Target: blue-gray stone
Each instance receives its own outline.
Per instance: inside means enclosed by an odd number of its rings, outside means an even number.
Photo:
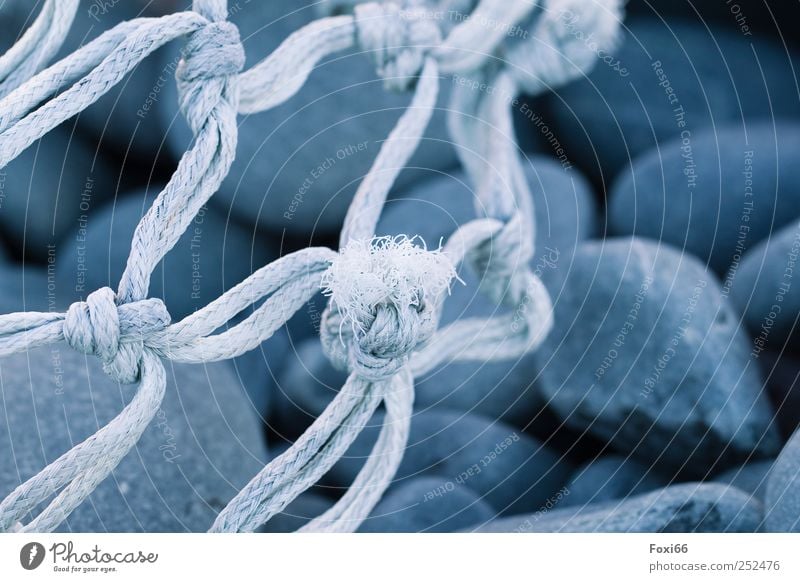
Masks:
[[[766,509],[765,530],[772,532],[800,532],[800,430],[798,430],[787,443],[770,471],[767,484],[766,497]]]
[[[476,529],[481,532],[509,532],[518,533],[541,532],[570,532],[585,533],[592,532],[615,533],[633,532],[646,533],[749,533],[757,531],[763,515],[763,505],[749,495],[732,487],[715,484],[687,483],[661,489],[618,502],[614,501],[591,505],[547,511],[501,519]]]
[[[267,423],[270,416],[278,380],[290,353],[290,342],[285,328],[281,328],[270,338],[255,349],[230,361],[241,384],[245,389],[254,413],[260,418],[263,423]]]
[[[47,270],[38,265],[28,265],[0,262],[0,313],[11,313],[21,311],[61,311],[63,306],[59,301],[54,276],[49,279]]]
[[[598,231],[598,215],[593,193],[587,181],[576,168],[566,169],[550,158],[540,155],[532,155],[522,161],[535,208],[536,226],[536,247],[540,253],[546,248],[563,249],[571,247],[581,240],[591,237]],[[459,170],[422,180],[387,203],[377,229],[378,235],[391,235],[404,234],[421,236],[429,246],[437,246],[441,239],[447,239],[459,226],[478,218],[485,218],[485,214],[476,210],[476,193],[463,171]]]
[[[410,478],[420,476],[436,476],[470,488],[499,514],[511,514],[535,510],[557,492],[573,469],[569,461],[543,444],[512,427],[500,422],[493,422],[477,415],[443,410],[427,410],[413,414],[409,440],[402,462],[394,479],[395,484],[402,483]],[[324,484],[336,487],[348,487],[368,456],[376,439],[383,414],[379,412],[325,479]]]
[[[747,252],[737,269],[733,266],[728,276],[732,281],[731,298],[741,313],[754,339],[754,348],[760,353],[768,347],[780,352],[788,342],[798,345],[796,327],[800,309],[800,284],[794,279],[800,259],[800,221],[796,220],[800,212],[798,208],[793,222],[771,234],[767,238]],[[778,195],[784,200],[788,198],[791,191],[782,189]],[[800,172],[796,191],[800,196]],[[800,147],[800,135],[797,143]]]
[[[578,244],[573,257],[562,259],[569,267],[544,273],[555,301],[555,326],[536,354],[541,376],[537,384],[548,404],[568,425],[594,433],[617,449],[667,474],[705,477],[709,471],[718,471],[750,457],[768,457],[778,452],[779,440],[770,404],[763,391],[757,365],[750,360],[749,343],[714,277],[698,261],[667,246],[640,239],[623,238]]]
[[[319,332],[322,315],[328,303],[328,298],[320,291],[301,309],[291,318],[287,324],[287,329],[290,339],[294,344],[298,344],[311,337],[319,337]],[[336,248],[337,243],[337,239],[331,239],[322,244],[331,248]],[[319,243],[311,244],[307,242],[301,247],[314,246]]]
[[[445,479],[434,477],[419,477],[390,489],[359,528],[359,532],[392,533],[442,533],[453,532],[473,525],[490,521],[495,515],[495,511],[483,500],[467,486],[459,485]]]
[[[733,26],[703,26],[689,20],[662,21],[657,18],[631,18],[626,21],[620,47],[601,47],[615,59],[612,66],[599,61],[587,77],[555,90],[540,117],[549,125],[570,159],[585,171],[596,183],[609,184],[634,158],[661,143],[687,132],[693,137],[701,128],[717,127],[727,122],[741,124],[746,120],[799,117],[800,107],[796,87],[786,81],[794,78],[796,51],[787,48],[774,36],[744,36]],[[716,170],[698,159],[697,172],[702,174]]]
[[[220,363],[203,366],[167,365],[167,385],[164,403],[137,445],[111,474],[70,516],[59,531],[111,532],[206,531],[227,502],[262,468],[268,457],[257,422],[227,365]],[[2,416],[9,423],[0,433],[2,468],[0,475],[0,498],[5,496],[71,447],[93,434],[117,415],[135,394],[136,385],[119,386],[104,375],[99,362],[76,352],[61,343],[0,360]]]
[[[794,153],[800,149],[800,125],[782,122],[776,127],[771,121],[766,123],[749,123],[746,133],[736,124],[695,132],[688,141],[678,137],[635,159],[630,169],[621,173],[612,190],[609,209],[609,231],[616,235],[636,235],[662,241],[686,250],[706,262],[720,275],[731,269],[723,284],[726,289],[735,283],[736,271],[747,249],[800,215],[800,169],[794,161]]]
[[[730,485],[740,490],[752,495],[761,502],[765,502],[769,474],[774,462],[773,460],[766,460],[752,462],[741,466],[730,469],[715,477],[713,481],[718,483]]]
[[[0,172],[0,226],[4,237],[20,256],[43,262],[48,257],[48,245],[56,244],[67,231],[78,228],[80,217],[89,216],[102,201],[112,197],[115,191],[115,177],[102,153],[83,141],[73,130],[72,124],[68,123],[55,129],[23,152]]]
[[[410,93],[400,94],[385,90],[370,59],[361,50],[354,50],[323,61],[313,72],[304,88],[286,103],[269,111],[240,118],[236,160],[215,201],[241,218],[279,232],[284,229],[294,233],[337,232],[357,186],[372,164],[383,142],[410,101]],[[267,56],[289,35],[317,17],[314,6],[299,6],[292,0],[240,3],[230,13],[230,20],[239,27],[249,68]],[[440,171],[456,165],[455,153],[447,137],[445,112],[439,110],[409,166]],[[191,138],[188,127],[177,111],[176,84],[168,83],[159,102],[159,112],[169,127],[168,144],[175,156],[185,151]],[[402,172],[396,186],[399,190],[412,182],[416,171]],[[173,62],[179,49],[175,47],[164,56],[164,63]],[[447,88],[445,82],[440,104],[447,103]]]
[[[284,439],[294,440],[320,415],[337,394],[347,379],[347,373],[334,369],[323,352],[319,338],[310,338],[294,346],[286,355],[286,363],[277,382],[272,416],[270,418],[270,428]]]
[[[621,499],[641,494],[667,485],[669,480],[656,473],[653,469],[638,462],[633,459],[615,455],[610,455],[592,461],[577,469],[564,489],[566,494],[557,507],[580,506]]]
[[[163,298],[174,322],[205,306],[277,256],[278,246],[253,232],[252,227],[243,226],[209,205],[198,213],[176,245],[156,268],[151,279],[150,296]],[[116,288],[127,262],[133,234],[138,223],[151,206],[158,188],[129,193],[107,206],[84,223],[74,225],[75,229],[64,237],[56,264],[56,272],[59,291],[72,300],[83,298],[93,291],[104,286]]]

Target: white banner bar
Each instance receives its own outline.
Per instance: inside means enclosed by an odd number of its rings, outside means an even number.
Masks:
[[[501,534],[368,534],[346,535],[319,534],[219,535],[197,534],[60,534],[44,535],[0,534],[0,581],[78,580],[85,579],[122,581],[163,580],[173,576],[175,580],[199,579],[232,582],[242,580],[324,580],[328,582],[447,580],[467,581],[562,580],[666,581],[671,580],[800,580],[797,534]]]

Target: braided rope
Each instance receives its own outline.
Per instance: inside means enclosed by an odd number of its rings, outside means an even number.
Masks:
[[[0,98],[4,97],[19,86],[44,67],[55,55],[65,40],[78,9],[79,0],[46,0],[36,20],[15,45],[10,48],[0,59]]]
[[[334,363],[351,371],[345,385],[330,405],[289,450],[269,463],[221,512],[209,531],[253,531],[314,483],[343,455],[382,402],[386,407],[385,422],[372,452],[347,493],[331,509],[308,524],[301,531],[354,531],[374,508],[399,466],[408,437],[414,397],[414,378],[447,361],[513,359],[537,347],[552,326],[552,308],[547,291],[528,265],[533,254],[534,210],[513,135],[509,106],[498,95],[516,94],[522,86],[540,88],[570,77],[551,60],[535,84],[520,70],[542,51],[537,39],[505,49],[503,29],[486,29],[485,21],[532,25],[546,39],[556,39],[565,46],[564,59],[582,71],[593,61],[575,40],[566,37],[557,19],[578,0],[550,0],[539,17],[534,0],[480,0],[469,18],[446,31],[421,0],[370,2],[331,0],[320,6],[326,10],[352,8],[352,15],[328,16],[299,29],[254,67],[243,73],[244,53],[236,27],[227,21],[226,0],[194,0],[191,11],[122,23],[49,68],[41,70],[62,43],[77,9],[77,0],[48,0],[33,26],[0,61],[0,168],[60,123],[92,105],[153,51],[176,38],[186,37],[186,51],[176,72],[181,110],[194,134],[193,144],[135,231],[128,262],[117,291],[101,288],[63,314],[32,312],[0,315],[0,357],[59,341],[102,360],[107,375],[120,382],[140,384],[133,400],[111,422],[18,487],[0,503],[0,531],[52,531],[79,505],[133,447],[160,406],[167,385],[162,358],[177,362],[202,363],[237,357],[264,342],[326,283],[331,296],[320,333],[324,349]],[[298,93],[322,58],[355,47],[369,53],[389,90],[415,87],[412,101],[388,137],[353,200],[342,229],[340,254],[325,248],[306,248],[265,266],[201,310],[174,324],[161,300],[147,298],[151,274],[225,178],[235,156],[238,114],[256,113],[277,106]],[[459,227],[441,251],[415,247],[413,239],[375,240],[375,228],[392,184],[417,148],[436,106],[440,74],[456,72],[485,77],[502,90],[482,96],[455,91],[449,120],[452,134],[461,155],[489,217]],[[483,276],[485,292],[512,310],[490,319],[464,319],[437,331],[440,310],[456,266],[467,259]],[[620,10],[618,0],[597,0],[591,16],[611,39]],[[381,253],[373,269],[349,281],[353,253]],[[261,302],[246,319],[220,333],[240,312]],[[23,526],[19,520],[49,500],[44,510]],[[440,0],[440,6],[462,6],[461,0]],[[511,65],[497,65],[504,50]]]

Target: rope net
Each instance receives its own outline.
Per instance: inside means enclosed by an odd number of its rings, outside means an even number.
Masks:
[[[110,423],[48,465],[0,502],[0,531],[51,532],[103,481],[135,444],[159,409],[167,386],[163,359],[192,364],[231,359],[255,348],[272,335],[321,288],[329,297],[320,332],[322,346],[334,365],[350,373],[342,390],[309,428],[288,450],[264,467],[219,514],[210,532],[254,531],[322,477],[343,454],[382,403],[387,411],[376,445],[349,489],[333,507],[303,527],[303,531],[355,531],[380,499],[400,464],[408,436],[414,396],[414,379],[445,362],[514,359],[537,348],[554,323],[549,293],[529,266],[534,252],[534,210],[523,170],[523,157],[514,139],[510,102],[521,91],[535,94],[583,74],[597,59],[583,35],[575,34],[574,13],[605,47],[614,42],[621,17],[621,0],[405,0],[374,2],[330,0],[317,4],[322,17],[292,34],[271,54],[244,72],[245,55],[236,26],[227,21],[227,0],[194,0],[191,11],[123,22],[52,66],[45,68],[63,42],[78,7],[78,0],[46,0],[34,24],[0,60],[0,168],[52,129],[93,104],[160,46],[185,37],[184,55],[176,71],[180,108],[195,137],[171,178],[135,230],[128,261],[117,290],[101,288],[63,313],[24,312],[0,316],[0,357],[60,341],[102,360],[106,374],[120,383],[139,383],[135,397]],[[225,178],[236,153],[237,115],[263,112],[293,98],[325,57],[356,48],[371,57],[388,90],[414,93],[355,194],[341,230],[340,253],[323,247],[302,249],[266,265],[202,309],[174,323],[161,300],[147,297],[151,274]],[[461,75],[494,90],[454,90],[447,112],[451,137],[477,194],[475,203],[486,218],[472,220],[454,232],[443,247],[431,249],[412,232],[377,238],[374,231],[391,186],[416,149],[435,110],[442,75]],[[507,310],[488,319],[461,319],[439,329],[439,315],[458,266],[465,261],[481,275],[482,290]],[[226,326],[250,307],[249,316],[230,327]],[[510,38],[510,27],[525,31]]]

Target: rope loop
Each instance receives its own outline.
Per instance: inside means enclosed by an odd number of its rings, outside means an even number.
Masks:
[[[90,294],[85,301],[73,303],[67,311],[63,325],[64,340],[74,349],[83,353],[96,356],[103,362],[106,373],[118,382],[127,384],[137,382],[140,378],[142,354],[146,338],[166,328],[170,323],[170,316],[161,300],[153,298],[117,306],[115,293],[107,286]]]

